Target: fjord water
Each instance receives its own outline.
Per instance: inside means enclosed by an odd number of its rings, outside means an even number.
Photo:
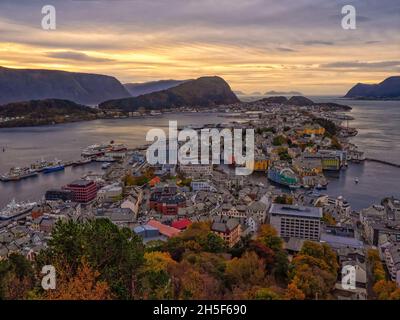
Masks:
[[[134,147],[144,144],[147,131],[152,128],[168,128],[168,120],[177,120],[179,125],[189,125],[218,123],[231,121],[216,114],[176,113],[150,117],[108,120],[100,120],[51,126],[47,126],[23,128],[0,129],[0,173],[7,172],[12,166],[25,166],[43,158],[50,161],[56,158],[64,160],[75,160],[79,158],[81,149],[91,144],[114,140]],[[327,101],[350,105],[353,109],[350,113],[355,119],[348,124],[359,129],[359,134],[351,140],[365,151],[368,157],[400,163],[400,101],[365,101],[345,100],[332,97],[310,97],[317,102]],[[351,204],[354,209],[359,209],[380,201],[383,197],[392,195],[400,197],[400,169],[372,162],[367,162],[363,164],[355,164],[340,173],[339,178],[331,177],[327,192],[331,196],[343,195]],[[91,164],[83,167],[66,168],[65,172],[59,172],[47,175],[41,174],[39,177],[11,183],[0,183],[0,209],[14,198],[18,200],[37,200],[41,198],[46,190],[50,188],[58,188],[90,171],[97,172],[102,171],[99,164]],[[356,176],[360,181],[359,185],[354,183]],[[1,152],[4,146],[6,152]]]

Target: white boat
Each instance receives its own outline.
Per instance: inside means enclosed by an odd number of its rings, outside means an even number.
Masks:
[[[12,219],[29,212],[30,211],[31,211],[36,204],[36,202],[30,203],[24,203],[26,202],[17,203],[14,198],[5,208],[0,211],[0,221],[3,221]]]
[[[357,184],[359,183],[359,179],[356,177],[354,181],[355,181],[356,185]]]

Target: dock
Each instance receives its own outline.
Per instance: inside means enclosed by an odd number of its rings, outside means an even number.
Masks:
[[[365,158],[366,161],[374,162],[383,164],[388,165],[394,167],[400,168],[400,164],[395,163],[388,161],[382,160],[371,158]]]

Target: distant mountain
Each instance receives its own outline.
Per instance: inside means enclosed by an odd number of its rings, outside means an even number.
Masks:
[[[174,87],[175,87],[189,80],[159,80],[161,81],[156,81],[141,83],[128,83],[124,84],[124,86],[130,94],[133,97],[137,97],[137,96],[150,93],[165,90]]]
[[[16,102],[0,106],[0,118],[4,119],[0,123],[0,127],[30,126],[50,124],[70,122],[95,119],[99,116],[100,112],[99,110],[72,102],[73,101],[54,99],[47,99],[45,100],[34,100],[23,102]]]
[[[261,102],[272,104],[277,104],[303,106],[317,106],[329,108],[333,110],[350,111],[352,108],[346,105],[343,105],[335,103],[328,102],[320,103],[316,103],[313,101],[303,96],[294,96],[289,99],[287,97],[283,96],[272,96],[274,97],[269,97],[261,99],[257,101],[254,103]]]
[[[256,92],[252,92],[251,95],[258,96],[262,95],[261,92],[255,91]]]
[[[286,104],[288,101],[288,99],[286,97],[282,96],[275,96],[273,97],[269,97],[261,99],[260,101],[268,103],[282,104]]]
[[[386,79],[378,84],[366,84],[360,83],[356,84],[353,88],[351,88],[345,96],[345,98],[366,99],[400,99],[400,76],[394,76]]]
[[[288,101],[287,103],[291,105],[304,106],[309,106],[314,105],[314,102],[311,100],[303,96],[292,96]]]
[[[267,95],[287,95],[302,96],[302,93],[295,91],[287,91],[289,92],[281,91],[277,91],[271,90],[273,91],[269,91],[264,94]]]
[[[224,79],[215,76],[213,77],[203,77],[185,82],[175,87],[165,90],[130,98],[113,100],[107,101],[99,105],[102,109],[118,109],[126,111],[135,111],[140,108],[150,110],[175,107],[188,106],[210,107],[225,104],[240,102]]]
[[[236,91],[232,91],[237,95],[245,95],[247,94],[242,91],[240,91],[234,90]]]
[[[84,104],[95,105],[105,100],[129,97],[130,95],[120,82],[116,78],[104,75],[95,74],[77,73],[53,70],[25,69],[13,69],[0,67],[0,104],[22,101],[48,99],[65,99]]]

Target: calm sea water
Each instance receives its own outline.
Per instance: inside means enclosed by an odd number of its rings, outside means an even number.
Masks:
[[[24,128],[0,129],[0,148],[5,147],[6,151],[0,153],[0,172],[7,172],[11,166],[24,166],[41,159],[51,160],[55,158],[66,160],[72,160],[80,158],[81,149],[91,144],[114,140],[134,147],[144,144],[146,132],[152,128],[167,128],[169,119],[177,120],[179,125],[220,123],[230,121],[215,114],[204,114],[187,113],[183,114],[173,114],[137,119],[100,120],[62,125]],[[311,97],[316,101],[329,101],[346,104],[353,107],[351,114],[357,119],[349,124],[359,129],[359,135],[352,140],[371,157],[400,163],[400,102],[378,101],[359,101],[343,100],[333,97]],[[400,197],[400,169],[370,162],[364,164],[352,165],[341,173],[339,178],[332,178],[327,191],[330,195],[337,196],[342,195],[347,198],[355,209],[359,209],[380,201],[383,197],[392,195]],[[83,167],[66,168],[65,172],[52,173],[23,181],[11,183],[0,183],[0,207],[4,206],[14,198],[18,200],[39,200],[47,189],[59,187],[78,178],[88,171],[97,172],[101,170],[100,165],[92,164]],[[356,176],[360,181],[359,185],[354,183]]]

